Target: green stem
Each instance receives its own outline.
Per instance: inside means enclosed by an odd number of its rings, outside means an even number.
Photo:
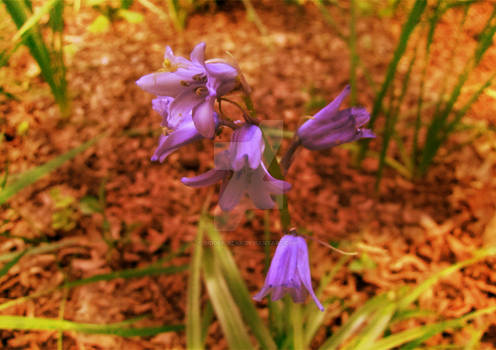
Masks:
[[[293,343],[294,349],[304,349],[303,337],[302,320],[302,311],[301,304],[293,303],[290,304],[291,319],[293,330]]]

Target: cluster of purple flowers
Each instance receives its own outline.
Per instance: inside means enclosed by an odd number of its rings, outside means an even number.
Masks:
[[[205,138],[213,139],[220,128],[226,126],[233,129],[229,148],[216,155],[214,168],[195,177],[180,179],[186,186],[201,187],[221,182],[219,204],[223,211],[231,211],[246,193],[258,209],[272,209],[275,203],[272,196],[284,194],[292,187],[288,182],[273,177],[266,168],[263,158],[265,144],[262,132],[256,121],[245,113],[245,120],[233,123],[215,110],[215,103],[231,92],[241,90],[245,95],[249,94],[240,71],[236,64],[220,59],[205,60],[205,43],[200,43],[191,51],[190,60],[174,55],[170,47],[166,48],[163,66],[159,71],[141,77],[136,83],[140,88],[157,96],[152,102],[152,108],[162,116],[161,125],[167,132],[160,137],[158,146],[151,159],[162,162],[173,152],[183,146]],[[343,143],[375,136],[370,130],[362,128],[371,117],[365,109],[356,107],[339,110],[340,105],[349,92],[347,86],[337,98],[298,128],[293,143],[283,158],[284,173],[289,167],[295,150],[300,146],[313,150],[327,149]],[[322,306],[313,292],[310,275],[307,246],[303,238],[293,232],[280,239],[263,288],[253,299],[260,300],[271,291],[273,300],[278,300],[288,292],[295,302],[304,302],[309,293],[321,311]]]

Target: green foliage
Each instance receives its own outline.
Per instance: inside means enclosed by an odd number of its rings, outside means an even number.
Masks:
[[[66,153],[55,158],[40,166],[34,168],[18,175],[16,179],[7,184],[5,187],[0,190],[0,206],[6,202],[14,195],[21,190],[34,183],[41,178],[47,175],[62,165],[67,161],[73,158],[78,154],[84,151],[90,147],[101,138],[101,135],[71,150]]]
[[[75,198],[69,195],[62,194],[59,188],[54,188],[50,191],[50,195],[54,203],[55,212],[52,215],[52,226],[54,230],[61,229],[65,231],[69,231],[73,229],[76,225],[77,221],[79,217],[75,203]]]
[[[30,2],[14,0],[2,0],[11,18],[19,30],[13,38],[10,49],[0,54],[0,67],[4,66],[8,61],[11,55],[22,45],[27,46],[32,56],[36,61],[41,71],[42,76],[49,86],[56,101],[60,108],[62,116],[67,117],[70,111],[65,73],[65,69],[62,44],[63,40],[63,8],[64,4],[63,0],[51,0],[47,1],[34,13]],[[49,14],[49,26],[52,31],[51,42],[47,43],[41,33],[41,28],[39,22],[42,17]]]
[[[460,72],[456,73],[456,82],[450,92],[446,92],[448,77],[453,76],[452,63],[446,65],[445,76],[438,99],[425,104],[426,96],[434,95],[425,91],[425,85],[434,35],[439,22],[448,11],[458,8],[465,12],[460,26],[462,28],[468,12],[473,1],[438,1],[428,8],[426,0],[416,0],[409,12],[391,61],[388,66],[385,77],[375,97],[369,126],[373,129],[378,117],[385,116],[385,126],[382,132],[382,144],[379,156],[379,169],[377,173],[377,186],[381,180],[383,169],[386,164],[393,167],[409,178],[424,176],[439,150],[453,132],[457,130],[463,117],[478,98],[492,83],[496,74],[491,75],[486,81],[482,82],[461,106],[459,100],[470,74],[479,64],[493,41],[496,30],[496,5],[481,32],[477,35],[478,41],[471,57]],[[405,134],[398,131],[398,122],[403,118],[408,120],[409,115],[402,115],[407,96],[412,84],[412,73],[420,68],[421,72],[419,87],[420,94],[415,109],[415,121],[410,133]],[[401,161],[388,161],[387,154],[394,139]],[[359,163],[368,153],[369,140],[362,140],[360,150],[356,156]],[[401,60],[408,61],[408,70],[402,77],[398,77],[398,67]],[[458,38],[455,32],[452,58],[456,55]],[[408,45],[414,47],[414,53],[410,55],[406,54]],[[352,62],[354,53],[353,42],[349,42]],[[425,113],[430,106],[435,106],[434,113]],[[425,141],[421,144],[420,137],[425,134]],[[423,60],[418,59],[421,53],[425,56]],[[419,44],[425,39],[425,47]],[[351,74],[353,84],[353,68]],[[412,35],[417,30],[417,36]],[[416,38],[415,44],[411,38]],[[410,143],[405,145],[405,140]]]
[[[122,19],[130,23],[136,24],[141,23],[144,19],[144,17],[141,13],[129,10],[134,0],[92,0],[87,2],[87,5],[92,7],[99,14],[88,27],[88,31],[95,34],[103,33],[109,30],[111,23]]]

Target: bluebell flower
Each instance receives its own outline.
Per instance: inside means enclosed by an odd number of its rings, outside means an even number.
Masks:
[[[185,185],[192,187],[202,187],[211,185],[217,182],[222,181],[219,203],[222,210],[229,211],[233,209],[239,202],[246,192],[258,209],[270,209],[274,207],[274,202],[270,195],[282,194],[292,188],[288,182],[272,177],[261,160],[257,168],[253,169],[248,165],[243,166],[239,171],[235,171],[232,166],[232,154],[229,149],[216,156],[214,169],[200,175],[190,178],[183,177],[181,180]]]
[[[321,150],[333,147],[340,144],[354,141],[363,138],[372,138],[376,136],[371,130],[361,128],[370,120],[370,114],[363,108],[359,107],[355,107],[339,110],[341,103],[348,95],[351,87],[347,86],[338,96],[338,97],[307,121],[297,130],[297,134],[303,146],[311,150]]]
[[[215,133],[214,106],[215,99],[233,90],[239,82],[237,68],[223,61],[214,60],[213,62],[205,61],[205,43],[200,43],[191,51],[190,60],[174,55],[170,47],[166,47],[163,68],[157,72],[143,76],[135,83],[144,90],[159,96],[165,96],[173,98],[168,107],[169,119],[176,124],[191,112],[194,124],[200,134],[205,137],[212,138]]]
[[[161,135],[159,139],[159,145],[156,149],[151,159],[153,161],[158,161],[162,162],[173,152],[186,145],[205,138],[196,130],[191,114],[181,120],[177,126],[167,135]],[[214,117],[216,128],[218,127],[219,123],[217,114],[214,112]]]
[[[305,240],[300,236],[289,234],[283,236],[279,242],[269,268],[265,282],[260,292],[252,298],[257,301],[261,301],[264,297],[270,293],[272,301],[280,300],[287,292],[295,303],[304,303],[309,293],[319,309],[324,312],[324,308],[316,296],[312,287],[307,246]]]
[[[233,171],[238,171],[247,166],[252,169],[257,169],[260,165],[265,146],[261,130],[258,126],[251,124],[246,124],[235,130],[232,135],[229,148],[231,159],[231,163]]]

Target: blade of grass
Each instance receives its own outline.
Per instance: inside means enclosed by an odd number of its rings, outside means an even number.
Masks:
[[[222,329],[230,348],[235,349],[252,349],[253,347],[243,321],[238,307],[231,294],[221,271],[215,259],[214,252],[210,249],[205,249],[203,257],[203,269],[206,288],[216,314]]]
[[[75,287],[102,281],[108,281],[120,278],[125,279],[137,278],[142,277],[159,275],[166,274],[173,274],[185,271],[188,269],[188,265],[180,265],[178,266],[151,266],[142,268],[126,269],[104,274],[100,274],[85,278],[73,281],[67,282],[60,286],[59,288],[73,288]]]
[[[386,124],[383,133],[381,151],[379,157],[379,164],[376,176],[375,188],[378,190],[382,177],[383,170],[385,165],[385,160],[390,141],[396,130],[395,128],[397,123],[401,105],[408,89],[412,69],[417,57],[417,49],[411,58],[409,64],[408,69],[403,80],[400,96],[396,100],[393,90],[391,93],[392,95],[390,105],[386,114]],[[394,85],[392,85],[392,90],[394,89]]]
[[[492,25],[492,21],[496,16],[496,5],[479,36],[479,40],[473,56],[467,63],[458,77],[457,82],[452,91],[448,100],[442,109],[435,112],[433,119],[427,130],[427,134],[419,166],[420,175],[425,175],[427,169],[433,160],[443,142],[446,138],[445,134],[447,130],[447,125],[448,119],[452,112],[455,104],[461,93],[462,89],[470,74],[477,66],[490,45],[496,32],[496,24]]]
[[[205,344],[209,326],[210,326],[214,318],[214,312],[213,307],[210,301],[208,301],[205,306],[202,313],[201,335],[201,343],[203,347]]]
[[[393,57],[388,66],[385,79],[374,101],[373,109],[371,114],[371,118],[368,127],[373,128],[375,122],[382,110],[383,100],[395,76],[398,64],[401,58],[404,54],[410,37],[413,31],[419,22],[427,4],[427,0],[416,0],[412,8],[409,13],[408,18],[403,27],[398,44],[393,54]],[[357,160],[359,163],[365,157],[369,142],[369,140],[362,140],[361,147]]]
[[[126,279],[166,274],[172,274],[181,272],[188,269],[187,265],[161,267],[152,265],[144,268],[130,269],[112,272],[112,273],[94,275],[90,277],[78,280],[67,282],[56,287],[45,290],[12,300],[0,304],[0,311],[38,297],[49,294],[60,289],[67,289],[102,281],[108,281],[119,278]]]
[[[10,269],[16,264],[17,264],[20,259],[25,255],[28,253],[29,249],[26,249],[19,253],[11,260],[6,263],[0,270],[0,278],[7,274]]]
[[[25,21],[16,33],[12,39],[14,43],[19,40],[30,30],[37,25],[41,17],[49,13],[54,6],[59,0],[47,0],[42,6],[38,8],[34,14]]]
[[[277,348],[268,330],[265,326],[251,300],[251,297],[234,260],[229,250],[222,244],[215,244],[213,247],[215,256],[221,267],[234,299],[236,303],[242,311],[244,320],[250,328],[263,349],[277,349]],[[222,238],[217,230],[210,221],[205,221],[205,229],[210,239],[218,242],[222,242]]]
[[[391,303],[378,310],[375,314],[370,320],[369,324],[364,329],[356,338],[356,346],[351,347],[351,345],[347,347],[348,349],[359,350],[371,350],[375,349],[375,344],[376,339],[380,337],[388,326],[391,319],[396,309],[396,306],[394,302]]]
[[[124,327],[122,323],[116,324],[96,324],[78,323],[69,321],[44,318],[16,316],[8,316],[0,315],[0,329],[21,330],[45,330],[68,331],[73,331],[91,334],[103,334],[116,335],[124,337],[145,336],[151,336],[166,332],[179,331],[185,328],[183,325],[166,325],[158,327],[150,327],[136,328]]]
[[[22,173],[14,182],[9,184],[0,191],[0,206],[6,202],[14,195],[21,190],[30,185],[59,167],[67,161],[70,160],[90,147],[98,141],[103,135],[96,137],[73,149],[53,159],[42,165],[29,170]]]
[[[395,348],[406,343],[422,337],[426,334],[434,335],[450,328],[459,328],[464,326],[465,322],[480,316],[496,312],[496,307],[493,306],[488,308],[470,313],[457,319],[435,323],[424,326],[415,327],[386,337],[377,341],[374,345],[374,350],[387,350]]]
[[[43,244],[37,247],[33,248],[27,250],[26,256],[32,255],[49,253],[64,247],[71,245],[80,245],[80,241],[78,239],[70,238],[55,243],[51,243]],[[0,262],[4,262],[16,258],[21,252],[13,252],[0,255]]]
[[[322,312],[316,308],[314,304],[309,304],[305,306],[304,315],[305,323],[304,336],[305,346],[309,347],[312,340],[318,330],[322,325],[328,312]],[[344,265],[350,258],[350,256],[342,256],[339,260],[337,264],[333,266],[329,273],[328,273],[321,278],[319,286],[315,292],[318,299],[321,299],[324,288],[333,280],[335,276]]]
[[[350,97],[350,102],[352,106],[356,105],[357,101],[356,86],[356,70],[358,62],[358,56],[356,50],[356,0],[350,0],[350,34],[348,43],[350,54],[350,84],[351,88]]]
[[[188,349],[203,349],[202,326],[202,321],[200,305],[201,301],[201,271],[203,248],[203,234],[204,236],[203,220],[199,221],[197,235],[194,244],[194,248],[189,270],[190,272],[188,282],[187,297],[186,320],[186,341]]]
[[[410,292],[406,296],[402,298],[398,301],[398,309],[401,310],[405,309],[418,299],[420,295],[432,287],[439,279],[467,266],[474,264],[488,257],[496,255],[496,247],[490,247],[492,248],[483,249],[475,252],[474,257],[452,265],[436,273],[417,286]]]
[[[369,300],[352,314],[346,323],[341,326],[338,331],[325,341],[320,348],[320,350],[332,350],[336,349],[364,323],[366,322],[375,311],[383,308],[390,304],[386,294],[381,294]]]

